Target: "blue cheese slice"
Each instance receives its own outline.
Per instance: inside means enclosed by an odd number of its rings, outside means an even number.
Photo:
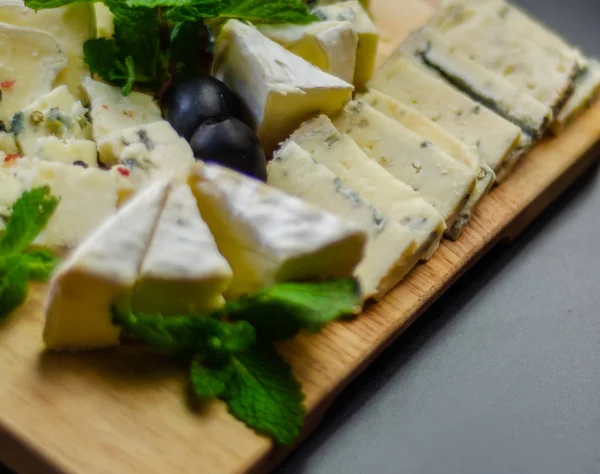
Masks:
[[[43,336],[46,346],[51,349],[88,349],[115,345],[119,343],[120,328],[112,323],[111,308],[115,305],[129,307],[133,291],[142,263],[165,201],[169,182],[157,181],[140,193],[93,233],[62,263],[52,281],[46,308],[46,319]]]
[[[233,280],[225,294],[225,298],[234,298],[278,282],[317,280],[353,275],[355,268],[362,259],[366,234],[355,224],[263,183],[217,165],[197,163],[193,168],[190,177],[191,188],[197,200],[202,217],[209,227],[223,256],[227,259],[233,271]]]
[[[285,24],[281,25],[257,25],[258,29],[266,36],[318,68],[349,83],[353,82],[356,66],[358,37],[351,23],[342,21],[323,21],[304,25]]]
[[[379,300],[402,279],[419,260],[416,245],[411,232],[406,228],[384,214],[356,192],[343,184],[341,180],[326,167],[316,162],[309,153],[290,140],[276,152],[268,167],[268,183],[319,207],[357,224],[368,235],[364,258],[355,271],[365,299],[373,297]]]
[[[481,162],[475,151],[435,123],[414,109],[376,90],[372,90],[361,98],[362,100],[377,110],[392,118],[430,142],[435,146],[447,153],[461,163],[474,170],[477,174],[475,188],[452,227],[447,233],[448,237],[454,239],[458,238],[463,228],[468,222],[479,204],[495,182],[496,178],[494,171],[486,164]]]
[[[337,128],[351,137],[369,157],[377,162],[398,179],[409,185],[438,210],[446,221],[446,225],[450,227],[467,201],[475,185],[476,173],[436,147],[428,141],[361,101],[354,101],[347,104],[342,113],[334,122]]]
[[[95,142],[90,140],[70,139],[62,139],[52,136],[50,137],[44,137],[37,140],[35,150],[34,156],[42,160],[50,161],[86,167],[98,167],[97,158],[97,150]]]
[[[394,177],[380,165],[367,157],[357,144],[347,135],[338,131],[328,117],[322,115],[305,123],[289,138],[309,153],[315,161],[324,166],[334,173],[345,186],[354,190],[384,213],[410,231],[417,247],[415,253],[419,258],[426,259],[435,251],[446,229],[444,220],[440,213],[409,186]]]
[[[322,71],[303,59],[290,52],[264,35],[254,27],[236,20],[231,20],[226,23],[218,37],[213,64],[213,75],[225,83],[244,100],[257,126],[257,134],[266,153],[270,154],[301,122],[317,112],[332,115],[338,112],[351,97],[353,90],[352,85],[336,77]]]
[[[499,116],[439,79],[428,74],[401,57],[393,55],[378,72],[369,86],[410,106],[449,132],[464,143],[476,150],[481,160],[496,172],[519,142],[521,131],[517,126]],[[489,133],[491,129],[495,133]]]
[[[0,90],[2,94],[2,100],[0,110],[0,121],[8,122],[11,116],[51,90],[58,74],[67,66],[68,59],[64,45],[54,36],[39,30],[0,23],[0,51],[2,51],[2,59],[0,63]]]
[[[232,279],[232,270],[224,257],[220,254],[215,241],[208,227],[200,216],[195,199],[188,184],[173,184],[169,193],[151,242],[143,261],[133,295],[133,310],[142,313],[159,313],[165,315],[179,315],[212,311],[222,307],[225,301],[222,295]]]

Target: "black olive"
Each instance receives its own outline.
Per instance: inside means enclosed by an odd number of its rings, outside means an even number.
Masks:
[[[199,76],[180,81],[172,85],[165,94],[162,105],[165,118],[181,136],[189,140],[197,128],[205,122],[222,120],[232,117],[252,126],[249,116],[244,105],[238,96],[219,80],[211,76]]]
[[[190,144],[196,158],[209,162],[214,162],[261,180],[266,181],[267,174],[266,169],[266,158],[255,132],[240,120],[234,118],[230,118],[219,122],[213,123],[207,122],[199,127],[190,140]]]

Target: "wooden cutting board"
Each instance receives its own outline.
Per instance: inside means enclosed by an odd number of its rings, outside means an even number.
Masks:
[[[108,473],[181,473],[210,474],[263,473],[274,467],[286,453],[275,449],[267,439],[258,436],[227,414],[224,404],[217,402],[193,411],[186,404],[186,369],[173,364],[163,358],[132,347],[78,354],[44,353],[41,338],[46,287],[39,285],[33,288],[28,302],[0,326],[0,459],[22,474],[60,472],[93,474]],[[308,436],[339,392],[436,299],[475,261],[502,239],[512,239],[553,200],[592,164],[600,150],[600,103],[596,105],[558,138],[541,143],[523,160],[509,180],[495,189],[484,199],[475,217],[457,242],[445,242],[429,263],[420,266],[382,302],[371,307],[356,321],[333,324],[317,336],[302,335],[280,348],[303,385],[309,413],[304,434]],[[423,24],[431,12],[431,6],[421,0],[372,0],[374,16],[383,33],[380,60],[384,59],[410,30]]]

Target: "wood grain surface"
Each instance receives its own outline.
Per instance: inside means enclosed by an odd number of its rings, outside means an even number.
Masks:
[[[136,346],[78,354],[44,352],[41,337],[46,286],[33,286],[28,302],[0,326],[0,459],[22,474],[60,472],[92,474],[109,473],[179,473],[212,474],[263,473],[274,467],[286,454],[230,416],[221,402],[201,407],[188,405],[186,394],[186,369]],[[457,242],[445,242],[430,262],[419,267],[381,303],[370,307],[356,321],[332,324],[317,336],[302,334],[280,348],[290,362],[305,391],[308,414],[304,436],[312,431],[337,394],[487,250],[503,239],[513,238],[595,160],[600,144],[600,104],[596,105],[557,138],[541,144],[525,157],[509,180],[493,190],[483,201],[474,218]],[[432,7],[419,0],[372,0],[374,16],[383,33],[380,60],[384,59],[409,31],[425,22]]]

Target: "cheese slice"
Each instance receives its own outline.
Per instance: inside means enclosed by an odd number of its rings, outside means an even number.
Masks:
[[[570,49],[565,55],[565,46],[557,46],[552,33],[546,33],[550,40],[537,38],[534,32],[537,27],[524,29],[518,26],[521,21],[516,17],[523,14],[505,2],[469,2],[451,0],[443,2],[428,24],[443,35],[444,39],[463,53],[493,72],[501,75],[511,84],[557,112],[572,91],[573,79],[581,67]]]
[[[251,178],[219,166],[199,163],[193,167],[190,177],[191,188],[196,197],[201,214],[214,236],[220,251],[228,261],[233,271],[233,281],[224,296],[234,298],[270,285],[276,282],[318,280],[352,275],[362,258],[366,236],[362,230],[353,223]]]
[[[353,83],[356,65],[358,37],[350,22],[328,21],[323,21],[304,25],[287,24],[281,25],[258,25],[259,31],[269,38],[320,69],[349,83]]]
[[[521,158],[527,154],[533,146],[534,142],[533,138],[524,132],[522,132],[517,145],[512,151],[497,171],[496,182],[499,183],[503,182],[512,172]]]
[[[367,157],[357,144],[347,135],[338,131],[328,117],[322,115],[305,123],[289,138],[309,153],[315,161],[326,167],[337,176],[344,185],[354,190],[384,213],[410,231],[417,248],[415,253],[419,258],[426,259],[435,251],[446,229],[445,223],[440,213],[409,186],[394,177],[380,165]]]
[[[86,41],[95,37],[96,23],[93,4],[85,2],[72,4],[55,8],[35,10],[26,7],[22,0],[0,0],[0,22],[8,23],[17,26],[33,28],[47,32],[59,40],[64,47],[68,57],[68,63],[58,76],[55,85],[67,85],[71,93],[80,100],[83,95],[80,86],[83,77],[91,75],[84,59],[83,45]]]
[[[313,10],[314,14],[323,20],[330,21],[346,21],[351,23],[358,36],[358,42],[354,83],[357,89],[362,90],[371,78],[374,71],[380,35],[379,31],[363,6],[356,0],[350,0],[327,5],[319,6]]]
[[[112,39],[114,32],[114,15],[107,6],[102,3],[98,2],[93,4],[95,12],[96,22],[96,37],[101,38]]]
[[[447,233],[448,237],[456,239],[470,219],[479,204],[495,182],[496,176],[492,169],[485,163],[481,164],[479,157],[475,151],[446,131],[438,125],[414,109],[376,90],[372,90],[362,97],[363,101],[387,116],[397,121],[412,131],[418,134],[431,143],[477,173],[475,188],[452,227]]]
[[[450,227],[467,201],[475,185],[476,173],[402,125],[398,123],[361,101],[353,101],[348,104],[334,123],[339,130],[349,135],[363,150],[371,158],[381,165],[395,177],[409,185],[438,210],[446,221],[446,225]]]
[[[182,315],[212,311],[221,307],[225,302],[222,294],[232,280],[232,271],[226,260],[219,252],[215,241],[208,227],[200,216],[195,199],[187,184],[176,184],[170,191],[142,265],[139,277],[134,290],[133,303],[134,311],[142,313],[159,313],[165,315]]]
[[[51,288],[46,307],[46,322],[43,335],[46,346],[52,349],[83,349],[109,346],[119,344],[120,329],[112,323],[111,308],[116,305],[130,306],[132,293],[143,260],[165,201],[169,185],[167,181],[156,181],[127,204],[114,216],[108,220],[82,243],[59,268],[51,283]]]
[[[515,87],[501,75],[487,69],[476,62],[456,47],[450,44],[432,29],[424,28],[412,34],[401,46],[395,54],[401,55],[423,70],[440,77],[468,95],[519,127],[528,134],[536,138],[541,137],[551,122],[553,117],[552,111],[549,105],[544,105],[524,91]]]
[[[575,84],[574,93],[565,104],[556,118],[552,126],[552,133],[557,134],[561,131],[571,122],[589,108],[591,104],[597,96],[600,89],[600,63],[597,59],[590,60],[588,69],[576,79]]]
[[[64,139],[68,138],[89,139],[91,134],[91,128],[86,116],[87,111],[82,105],[69,91],[65,85],[57,87],[11,117],[11,130],[15,136],[22,155],[30,157],[34,156],[37,142],[39,138],[52,135]]]
[[[18,147],[15,138],[13,134],[6,132],[0,131],[0,151],[5,153],[6,155],[19,153]]]
[[[275,154],[268,167],[268,183],[319,207],[357,224],[368,235],[364,258],[355,271],[360,283],[364,299],[373,297],[379,300],[402,279],[419,260],[415,242],[410,231],[381,212],[357,193],[343,184],[340,179],[327,168],[314,160],[310,154],[291,141],[283,145]]]
[[[90,140],[68,139],[64,140],[52,136],[37,139],[34,156],[42,160],[50,161],[86,167],[98,167],[97,158],[97,150],[95,142]]]
[[[431,76],[401,57],[392,56],[376,74],[370,86],[412,107],[465,143],[476,150],[481,160],[496,172],[518,142],[522,130],[448,85],[438,78]],[[495,133],[488,133],[491,129]]]
[[[97,168],[86,168],[27,158],[21,158],[4,165],[0,170],[0,174],[12,176],[21,183],[21,193],[32,188],[48,185],[53,195],[61,200],[44,230],[35,239],[34,244],[57,249],[71,248],[83,241],[91,231],[116,212],[117,200],[117,192],[116,181],[113,175]]]
[[[217,40],[213,65],[213,75],[225,83],[244,100],[250,111],[257,126],[257,134],[266,153],[270,154],[301,122],[317,112],[329,115],[336,114],[351,97],[353,88],[350,84],[322,71],[268,38],[255,28],[236,20],[230,20],[224,26]]]
[[[4,23],[0,23],[0,50],[2,54],[0,61],[0,90],[2,94],[2,100],[0,110],[0,120],[7,122],[12,115],[30,104],[35,100],[50,91],[58,74],[65,68],[68,60],[64,45],[55,37],[42,31],[29,28],[19,27]]]

